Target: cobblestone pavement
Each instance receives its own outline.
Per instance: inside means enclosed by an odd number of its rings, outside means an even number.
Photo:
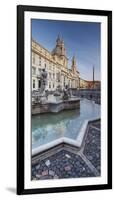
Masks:
[[[96,177],[101,175],[100,164],[100,121],[96,121],[89,124],[87,129],[85,138],[82,146],[80,150],[72,150],[68,148],[61,148],[60,151],[56,152],[52,155],[49,154],[48,158],[38,159],[36,163],[35,161],[32,165],[32,180],[56,179],[68,178],[91,177]]]
[[[89,128],[88,134],[85,142],[85,147],[83,152],[87,159],[94,165],[96,169],[100,172],[100,142],[101,144],[100,137],[100,131],[99,127],[100,127],[99,123],[95,123],[97,124],[90,125]]]

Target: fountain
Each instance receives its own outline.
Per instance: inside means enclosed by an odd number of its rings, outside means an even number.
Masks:
[[[76,97],[72,96],[71,91],[71,90],[68,85],[65,86],[63,90],[62,90],[61,86],[58,86],[56,90],[52,93],[50,93],[47,89],[46,91],[47,79],[47,73],[45,69],[43,69],[40,76],[41,82],[41,87],[39,91],[34,91],[32,95],[32,115],[43,113],[57,113],[63,110],[68,110],[73,109],[80,108],[80,99]]]
[[[77,97],[72,95],[72,92],[68,85],[65,85],[64,90],[59,84],[55,91],[50,91],[46,90],[47,80],[47,73],[45,69],[43,69],[40,76],[41,82],[41,87],[39,91],[35,91],[32,95],[32,128],[32,157],[33,157],[41,153],[51,149],[56,146],[58,146],[62,144],[77,148],[77,149],[81,147],[86,131],[89,122],[100,119],[100,106],[89,100],[77,98]]]

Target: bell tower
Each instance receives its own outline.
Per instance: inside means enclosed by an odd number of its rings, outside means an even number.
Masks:
[[[76,59],[74,55],[72,59],[72,64],[71,68],[73,73],[76,73],[77,70]]]
[[[58,35],[56,42],[56,47],[53,49],[52,54],[53,55],[57,55],[62,61],[64,66],[67,67],[67,64],[68,60],[66,56],[66,52],[64,42],[64,40],[60,38],[60,35]]]

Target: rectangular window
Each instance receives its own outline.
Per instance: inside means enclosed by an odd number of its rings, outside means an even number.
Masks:
[[[59,83],[60,81],[60,75],[59,71],[56,75],[56,78]]]
[[[49,78],[51,78],[51,73],[49,73]]]
[[[36,73],[36,68],[34,67],[32,67],[32,74],[35,75]]]
[[[33,80],[33,88],[35,88],[35,80]]]
[[[41,88],[41,80],[38,80],[38,89]]]
[[[49,83],[49,88],[51,88],[51,83]]]

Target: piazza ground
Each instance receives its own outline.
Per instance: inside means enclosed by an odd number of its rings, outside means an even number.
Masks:
[[[38,180],[55,179],[70,178],[91,177],[97,177],[101,175],[101,170],[100,159],[101,151],[100,147],[101,141],[100,142],[101,136],[101,131],[100,133],[101,127],[101,120],[97,120],[89,123],[86,132],[84,140],[82,144],[81,148],[78,149],[74,147],[67,145],[62,144],[53,148],[48,151],[38,155],[32,158],[32,171],[31,176],[32,180]]]

